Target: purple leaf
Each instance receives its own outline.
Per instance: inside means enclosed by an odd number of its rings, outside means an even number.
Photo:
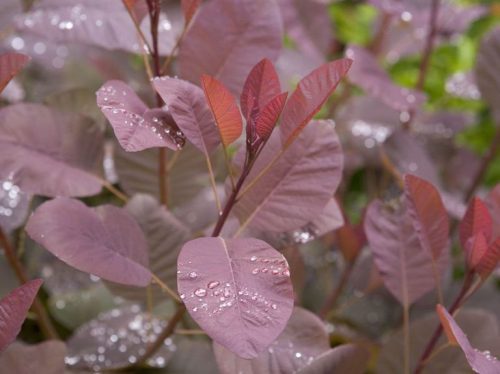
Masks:
[[[340,181],[342,172],[343,158],[340,144],[330,121],[314,121],[281,156],[278,160],[258,182],[241,197],[233,210],[241,221],[253,228],[265,231],[282,232],[294,230],[300,228],[316,218],[322,211],[334,193]],[[278,133],[275,133],[269,140],[262,152],[243,186],[243,190],[274,158],[282,148]],[[243,154],[242,150],[237,156],[236,162],[241,165]]]
[[[459,235],[461,244],[463,249],[468,249],[471,239],[480,233],[482,233],[487,243],[492,239],[492,218],[485,203],[481,199],[474,197],[470,203],[459,227]]]
[[[260,138],[264,139],[268,139],[277,123],[280,116],[283,110],[288,95],[289,94],[285,92],[274,97],[261,111],[256,119],[255,128],[256,132]]]
[[[413,226],[422,247],[432,257],[433,261],[437,261],[448,248],[449,244],[449,219],[442,200],[438,191],[433,185],[425,180],[409,174],[404,176],[404,186],[405,200],[408,213],[412,220]]]
[[[171,115],[188,140],[204,153],[211,153],[220,143],[220,136],[210,109],[207,103],[202,89],[186,81],[174,78],[166,77],[153,80],[154,87],[168,106]]]
[[[65,364],[66,346],[64,342],[53,340],[33,345],[28,345],[17,342],[14,343],[0,355],[0,366],[5,373],[28,374],[36,373],[43,369],[43,374],[61,374],[65,373]]]
[[[317,357],[308,365],[297,372],[297,374],[327,374],[338,373],[361,374],[365,373],[370,357],[369,352],[353,344],[344,344],[328,351]]]
[[[95,319],[79,327],[67,342],[68,351],[66,362],[71,369],[90,369],[94,371],[105,371],[120,368],[134,364],[143,353],[149,343],[157,339],[160,331],[165,327],[167,322],[142,311],[138,305],[131,305],[111,310],[100,315]],[[169,337],[146,363],[155,367],[164,367],[173,355],[176,348],[175,343]],[[99,360],[99,357],[105,357],[105,360]],[[104,355],[102,350],[104,347]]]
[[[110,50],[123,50],[134,53],[142,53],[143,49],[136,30],[124,4],[120,1],[82,0],[43,0],[34,4],[30,11],[15,18],[15,26],[22,34],[33,35],[39,39],[44,36],[47,40],[58,42],[77,43],[96,46]],[[160,53],[164,55],[169,54],[175,44],[176,34],[168,18],[162,13],[160,21],[159,34],[160,42]],[[140,26],[149,42],[151,41],[149,32],[150,24],[148,17]]]
[[[293,373],[309,364],[317,357],[329,349],[329,339],[323,322],[316,316],[312,313],[304,309],[295,307],[284,331],[280,335],[267,349],[259,354],[256,358],[249,360],[239,357],[219,344],[214,343],[214,350],[216,358],[221,374],[231,374],[235,373],[246,374],[270,374]]]
[[[492,237],[495,238],[500,236],[500,184],[497,184],[489,193],[485,201],[489,209],[493,222],[493,232]]]
[[[196,18],[187,33],[180,48],[179,56],[180,76],[194,83],[199,83],[202,74],[208,74],[219,80],[234,94],[240,94],[246,76],[252,67],[265,57],[273,61],[279,56],[283,38],[282,25],[279,8],[275,1],[263,0],[212,0],[201,7]]]
[[[496,374],[500,373],[500,362],[487,351],[482,352],[473,348],[469,340],[465,334],[445,308],[441,304],[437,304],[436,309],[442,325],[447,335],[449,342],[454,345],[459,345],[466,357],[469,364],[474,371],[481,374]]]
[[[284,257],[265,242],[255,239],[225,239],[218,237],[194,239],[185,244],[178,258],[178,290],[191,316],[213,340],[243,358],[250,359],[257,357],[259,353],[272,343],[285,327],[293,308],[293,293],[288,265]]]
[[[282,141],[285,146],[289,146],[300,133],[308,124],[336,88],[340,81],[347,73],[353,60],[347,59],[340,59],[335,61],[325,64],[317,68],[310,73],[299,82],[297,87],[287,102],[282,114],[282,118],[280,128]]]
[[[17,104],[0,109],[0,180],[9,179],[24,191],[47,196],[88,196],[98,193],[101,189],[101,183],[99,178],[92,174],[95,170],[102,154],[103,140],[102,130],[85,117],[74,114],[59,112],[38,104]]]
[[[176,161],[168,173],[169,191],[169,202],[171,208],[179,207],[193,198],[207,185],[208,175],[205,157],[191,144],[186,144],[180,152]],[[158,149],[152,149],[134,153],[125,152],[120,148],[116,150],[115,159],[116,169],[121,185],[128,194],[132,195],[136,193],[146,193],[154,196],[159,199],[158,180]],[[173,152],[167,151],[167,158],[170,159],[174,156]],[[221,156],[216,151],[215,156]]]
[[[125,208],[140,226],[146,238],[149,249],[149,262],[151,271],[172,289],[176,289],[177,265],[177,258],[182,245],[190,239],[190,232],[185,225],[178,221],[172,213],[159,204],[157,200],[150,195],[138,194],[129,200]],[[107,282],[106,286],[115,294],[128,299],[142,301],[146,301],[147,294],[145,288],[130,287]],[[165,296],[160,287],[153,287],[153,296],[154,300],[160,300]]]
[[[442,203],[437,205],[421,205],[417,213],[414,206],[415,201],[420,201],[425,195],[416,197],[412,195],[425,193],[426,188],[416,192],[407,191],[400,201],[394,201],[390,204],[384,204],[381,200],[376,200],[369,205],[366,215],[364,227],[370,247],[373,253],[375,263],[379,270],[385,285],[393,295],[403,305],[410,305],[436,286],[435,279],[445,272],[448,264],[448,232],[443,228],[449,224],[444,223],[445,212],[443,212]],[[438,218],[439,225],[435,227],[432,218],[433,211]]]
[[[8,53],[0,55],[0,92],[2,92],[12,78],[28,63],[31,58],[27,55],[16,53]]]
[[[356,46],[350,46],[345,54],[354,61],[351,69],[349,73],[349,80],[363,89],[368,94],[380,100],[393,109],[400,111],[407,111],[414,110],[420,107],[426,99],[423,93],[397,86],[391,79],[387,73],[381,68],[373,55],[366,49]]]
[[[182,135],[176,133],[176,124],[171,115],[166,111],[159,108],[155,109],[149,109],[128,85],[121,81],[107,81],[97,92],[97,104],[111,124],[114,130],[116,136],[121,146],[128,152],[134,152],[156,147],[165,147],[175,150],[181,149],[184,144],[184,139]]]
[[[499,331],[496,310],[490,312],[483,309],[462,308],[456,316],[456,320],[466,333],[472,344],[482,350],[490,348],[493,355],[500,355],[500,348],[498,344]],[[402,328],[385,339],[378,357],[375,373],[404,373],[403,358],[404,344],[402,344],[404,338]],[[412,320],[410,328],[410,368],[414,369],[420,356],[425,349],[432,333],[439,324],[439,320],[436,313],[432,312],[427,314],[422,317]],[[456,347],[449,347],[440,351],[438,356],[428,361],[423,372],[430,373],[454,374],[459,373],[471,373],[470,367],[460,349]],[[436,347],[443,346],[448,338],[443,334],[437,343]],[[490,299],[495,296],[495,290],[486,297]],[[478,300],[476,296],[467,302],[472,303],[474,299]],[[482,304],[491,303],[488,299]],[[485,289],[481,288],[480,292]]]
[[[478,53],[476,62],[475,73],[478,87],[484,101],[488,104],[492,111],[493,115],[497,122],[500,121],[500,107],[498,104],[500,101],[500,76],[497,67],[500,63],[500,27],[496,27],[483,37]]]
[[[240,98],[240,102],[242,114],[248,121],[250,117],[255,117],[254,113],[260,113],[265,106],[274,98],[281,93],[281,87],[278,75],[271,61],[267,59],[264,59],[253,67],[246,79]]]
[[[92,209],[86,206],[79,201],[66,198],[57,198],[41,205],[29,219],[26,229],[30,237],[60,259],[69,265],[79,270],[93,274],[110,281],[127,285],[142,286],[149,285],[152,275],[148,269],[148,253],[147,244],[141,229],[125,210],[110,205],[106,205]]]
[[[197,10],[200,5],[202,0],[181,0],[181,6],[184,14],[185,22],[186,25],[190,23],[190,22]]]
[[[331,20],[328,11],[327,5],[313,0],[279,0],[280,7],[287,35],[294,41],[298,48],[308,59],[323,62],[325,58],[331,51],[333,39],[332,37],[333,33]]]
[[[43,282],[41,279],[35,279],[13,290],[2,299],[0,301],[0,353],[10,344],[15,340],[21,329],[22,325],[33,302],[40,287]]]

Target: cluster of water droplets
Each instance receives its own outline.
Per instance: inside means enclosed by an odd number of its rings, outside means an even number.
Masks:
[[[76,368],[89,368],[95,371],[123,367],[136,363],[145,352],[148,345],[155,341],[167,322],[142,312],[138,305],[132,305],[118,309],[114,309],[101,315],[96,319],[79,328],[74,335],[68,342],[68,351],[65,361],[67,365]],[[164,367],[177,348],[172,339],[168,338],[164,344],[148,362],[149,365],[156,367]]]
[[[384,142],[390,134],[391,130],[386,125],[375,123],[369,123],[363,120],[359,119],[352,123],[351,128],[351,132],[354,137],[363,139],[363,144],[366,148],[370,149]]]
[[[455,96],[466,99],[475,100],[479,100],[481,96],[477,86],[474,82],[470,74],[466,74],[462,72],[458,72],[449,77],[445,85],[446,92]]]
[[[99,101],[101,102],[100,106],[105,114],[113,116],[121,116],[120,120],[123,120],[123,124],[132,128],[138,127],[149,130],[160,140],[174,143],[177,149],[182,149],[186,141],[184,134],[169,123],[169,114],[161,109],[155,109],[147,110],[143,113],[135,113],[130,111],[125,103],[128,93],[124,90],[119,90],[109,85],[100,88],[96,93]]]
[[[0,223],[1,227],[8,231],[12,230],[22,223],[26,217],[29,203],[29,199],[27,195],[21,191],[19,187],[11,179],[0,181]]]

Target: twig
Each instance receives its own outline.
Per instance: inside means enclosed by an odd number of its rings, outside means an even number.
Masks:
[[[332,292],[326,300],[324,304],[319,313],[319,316],[323,319],[325,319],[329,312],[334,307],[347,283],[354,266],[354,262],[348,262],[345,266],[341,275],[339,282]]]
[[[17,257],[11,245],[2,229],[0,227],[0,246],[4,248],[5,255],[10,265],[14,271],[20,283],[24,284],[29,281],[23,266]],[[47,312],[38,296],[35,297],[32,308],[37,316],[37,321],[45,337],[49,339],[59,339],[57,332],[50,319]]]
[[[160,201],[163,206],[168,207],[168,182],[167,177],[168,179],[167,164],[168,162],[167,157],[167,152],[166,148],[159,148],[158,161],[158,169],[159,187],[159,191]]]
[[[174,291],[167,285],[157,276],[154,274],[152,274],[152,280],[162,288],[162,290],[170,296],[175,302],[180,303],[181,303],[181,299],[180,299],[175,291]]]
[[[469,201],[481,183],[487,171],[490,164],[494,159],[499,149],[500,145],[500,128],[496,133],[492,143],[491,143],[490,147],[486,153],[483,158],[480,166],[476,174],[473,179],[473,181],[470,186],[467,190],[465,196],[465,201]]]
[[[409,303],[405,302],[403,306],[403,324],[404,346],[404,374],[410,374],[410,331],[409,308]]]
[[[215,176],[213,170],[211,161],[208,152],[205,152],[205,156],[207,165],[207,168],[209,172],[209,176],[210,182],[214,197],[216,205],[217,211],[220,215],[222,212],[221,203],[218,195],[217,188],[215,180]]]
[[[127,196],[116,188],[110,183],[107,181],[103,179],[101,179],[101,184],[110,192],[119,199],[126,203],[129,201],[128,196]]]

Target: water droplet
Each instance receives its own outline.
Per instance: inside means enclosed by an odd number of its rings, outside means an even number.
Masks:
[[[197,278],[197,273],[193,271],[194,272],[190,272],[189,275],[190,278],[193,279]]]
[[[250,259],[250,261],[254,262],[258,259],[257,258],[256,256],[252,256]]]
[[[259,273],[259,269],[257,268],[256,268],[252,270],[252,274],[256,275],[257,274]]]
[[[219,287],[220,282],[216,281],[213,281],[209,282],[207,286],[209,289],[213,289],[217,287],[218,285]]]
[[[206,290],[202,288],[199,288],[195,290],[194,293],[197,297],[202,297],[206,296]]]

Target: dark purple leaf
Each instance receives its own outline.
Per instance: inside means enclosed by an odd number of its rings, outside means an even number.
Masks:
[[[94,371],[101,371],[124,367],[135,364],[146,348],[148,343],[156,340],[160,331],[164,328],[167,322],[148,313],[144,313],[138,305],[131,305],[114,309],[100,315],[95,319],[77,329],[67,342],[68,352],[66,359],[67,365],[73,369],[90,369]],[[172,339],[168,338],[147,363],[154,367],[164,367],[170,359],[176,349],[176,345]],[[99,358],[104,356],[104,360]]]
[[[40,278],[29,282],[13,290],[2,299],[0,301],[0,352],[2,352],[7,346],[13,342],[19,333],[23,323],[40,287],[43,282]]]
[[[281,87],[278,75],[271,61],[267,59],[264,59],[253,67],[246,79],[240,98],[240,102],[242,114],[248,121],[250,117],[255,118],[255,113],[259,114],[267,104],[281,92]]]
[[[221,374],[231,374],[235,373],[246,374],[270,374],[293,373],[311,363],[316,357],[329,350],[329,339],[323,322],[312,313],[304,309],[295,307],[285,329],[275,341],[264,351],[255,358],[251,360],[240,358],[229,350],[214,342],[214,349],[217,361]]]
[[[343,158],[340,144],[330,121],[314,121],[280,157],[277,161],[239,200],[234,209],[235,213],[243,224],[255,229],[266,231],[283,232],[298,229],[317,218],[334,193],[340,181],[342,172]],[[282,148],[278,133],[274,133],[269,140],[262,152],[243,186],[243,190],[274,158]],[[237,156],[236,162],[241,165],[243,155],[242,150]]]
[[[282,141],[285,146],[289,146],[300,133],[308,124],[336,88],[340,81],[347,73],[353,60],[347,59],[340,59],[335,61],[325,64],[314,70],[301,80],[288,101],[283,111],[280,128]]]
[[[157,200],[150,195],[138,194],[129,200],[125,208],[140,226],[146,238],[149,249],[149,262],[151,271],[172,289],[176,289],[177,265],[177,258],[182,245],[190,239],[190,231],[169,211],[159,204]],[[145,302],[147,294],[145,288],[129,287],[112,283],[105,284],[113,293],[125,298]],[[153,296],[154,300],[160,300],[165,296],[160,287],[153,287]]]
[[[263,139],[268,139],[272,132],[280,116],[285,105],[288,93],[282,93],[273,98],[261,111],[256,119],[255,128],[258,135]]]
[[[379,99],[387,105],[392,108],[399,111],[413,111],[421,106],[425,100],[425,96],[420,92],[397,86],[391,79],[387,73],[379,66],[375,57],[367,50],[363,48],[355,46],[350,46],[345,54],[354,61],[348,77],[350,81],[362,88],[368,94]]]
[[[181,45],[179,56],[180,76],[198,85],[202,74],[208,74],[221,81],[234,94],[240,94],[245,78],[252,67],[265,57],[273,61],[279,56],[283,37],[282,25],[279,7],[274,1],[264,0],[218,0],[208,2],[201,7],[198,14]]]
[[[159,108],[150,110],[128,85],[121,81],[107,81],[97,92],[97,104],[111,124],[114,130],[116,136],[120,144],[126,151],[134,152],[156,147],[165,147],[175,150],[182,148],[184,141],[183,134],[176,134],[176,125],[170,114],[166,111]]]
[[[420,206],[418,212],[414,208],[415,201],[419,201],[423,198],[426,188],[419,191],[406,191],[401,201],[394,201],[390,204],[385,204],[378,199],[370,204],[366,214],[364,227],[370,247],[373,253],[375,262],[388,289],[398,300],[402,305],[410,305],[436,286],[436,282],[447,268],[449,256],[448,251],[448,223],[443,220],[446,216],[441,203],[434,201],[433,205]],[[435,226],[432,218],[433,211],[437,216],[439,225]],[[416,198],[410,194],[416,194],[421,195]]]
[[[155,79],[153,83],[157,91],[165,102],[173,119],[189,141],[204,153],[210,153],[217,147],[220,142],[220,137],[210,109],[207,103],[202,89],[186,81],[174,78],[167,77],[163,77],[159,79]]]
[[[60,259],[76,269],[96,275],[110,281],[128,285],[145,286],[149,284],[151,279],[151,274],[148,268],[148,253],[147,244],[141,229],[125,210],[110,205],[106,205],[93,209],[76,200],[65,198],[57,198],[41,205],[29,219],[26,229],[30,237]]]
[[[0,92],[2,92],[12,78],[28,63],[31,58],[26,55],[12,52],[0,55]]]
[[[52,340],[34,345],[28,345],[17,342],[14,343],[0,355],[0,366],[5,373],[27,374],[31,374],[43,371],[44,374],[61,374],[65,373],[65,366],[66,344],[61,341]]]
[[[459,345],[466,357],[469,364],[474,371],[481,374],[496,374],[500,373],[500,362],[487,351],[482,352],[472,347],[471,343],[465,334],[445,308],[442,305],[438,304],[436,308],[441,322],[451,344],[455,345]]]
[[[361,374],[365,373],[370,356],[368,351],[352,344],[345,344],[330,350],[317,357],[308,365],[297,372],[297,374],[327,374],[338,373]]]
[[[285,327],[293,308],[293,293],[288,265],[284,257],[265,242],[255,239],[225,239],[218,237],[194,239],[185,244],[178,258],[178,290],[191,316],[212,339],[242,358],[251,359],[257,357],[259,353],[272,343]]]
[[[103,131],[86,118],[79,115],[60,112],[38,104],[17,104],[0,109],[0,180],[9,179],[24,191],[47,196],[86,196],[98,193],[101,189],[101,180],[93,174],[102,154],[103,140]]]

